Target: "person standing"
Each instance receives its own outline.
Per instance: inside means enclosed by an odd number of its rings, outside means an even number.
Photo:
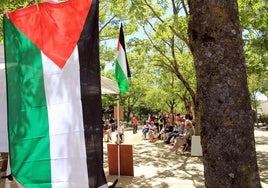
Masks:
[[[187,120],[191,120],[192,121],[193,120],[193,116],[191,111],[188,110],[185,116],[186,121]]]
[[[116,141],[117,139],[116,144],[118,144],[123,143],[124,139],[124,127],[121,121],[120,120],[117,128]]]
[[[112,140],[111,133],[111,126],[109,122],[109,120],[106,120],[103,126],[103,138],[106,134],[107,136],[107,142],[109,142],[109,140]]]
[[[164,118],[162,114],[161,114],[158,119],[159,128],[159,132],[161,132],[164,124]]]
[[[133,115],[132,119],[133,133],[134,134],[138,133],[137,132],[137,130],[138,126],[137,128],[138,124],[138,119],[136,115],[134,113],[134,117]]]

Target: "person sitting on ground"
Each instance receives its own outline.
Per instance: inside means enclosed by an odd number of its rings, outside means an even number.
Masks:
[[[179,147],[183,146],[182,152],[184,152],[190,148],[191,146],[191,139],[194,134],[194,130],[192,124],[192,122],[190,120],[186,120],[185,123],[186,131],[185,133],[180,135],[177,137],[173,147],[172,150],[174,150],[177,155],[178,149]]]
[[[111,133],[111,126],[109,122],[109,120],[106,120],[103,126],[103,136],[107,135],[107,142],[109,142],[109,140],[112,140]]]
[[[154,120],[154,125],[156,126],[158,133],[160,132],[158,120],[156,117]]]
[[[161,138],[162,140],[166,140],[168,136],[169,133],[173,131],[173,125],[172,127],[171,123],[169,119],[167,119],[166,124],[165,124],[163,129],[161,130],[160,135],[161,133]]]
[[[183,148],[182,151],[183,152],[184,152],[190,149],[191,147],[191,143],[192,137],[194,134],[194,129],[193,124],[191,120],[190,119],[186,125],[186,130],[187,128],[185,138],[186,139],[186,143],[185,143]]]
[[[168,138],[164,141],[166,144],[170,144],[171,139],[174,139],[178,136],[184,134],[186,130],[183,125],[183,122],[177,122],[176,120],[175,125],[175,126],[173,130],[173,131],[168,134]]]
[[[124,139],[124,126],[123,126],[121,121],[119,121],[119,124],[117,130],[116,138],[117,142],[116,141],[117,145],[119,143],[123,143]],[[118,142],[118,137],[119,137],[119,141],[121,142]],[[119,136],[118,135],[119,132]]]
[[[154,121],[151,121],[149,128],[148,134],[149,140],[149,141],[153,141],[154,139],[158,138],[159,134],[157,130],[157,128],[154,124]]]
[[[147,134],[149,131],[149,126],[150,128],[149,121],[145,121],[144,124],[143,128],[142,129],[142,133],[145,140],[147,136]]]

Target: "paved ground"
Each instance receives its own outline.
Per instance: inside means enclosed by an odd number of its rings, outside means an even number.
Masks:
[[[111,175],[109,175],[107,152],[107,143],[104,143],[104,168],[109,186],[117,178],[119,179],[117,187],[128,188],[149,188],[153,187],[162,188],[176,188],[180,187],[187,188],[201,188],[205,187],[204,184],[203,170],[202,157],[192,157],[189,153],[182,155],[177,155],[169,150],[173,146],[163,144],[163,141],[157,141],[153,143],[143,140],[140,133],[133,135],[131,131],[127,131],[126,134],[125,144],[133,144],[134,172],[134,177]],[[263,127],[255,130],[256,146],[258,162],[260,174],[261,182],[263,188],[268,188],[268,131]]]
[[[180,184],[181,185],[186,188],[195,187],[204,187],[202,157],[191,157],[189,153],[182,155],[177,155],[173,152],[170,151],[171,146],[164,144],[163,145],[163,141],[158,141],[151,143],[146,140],[142,140],[141,134],[133,135],[130,133],[129,135],[127,131],[126,142],[124,143],[133,144],[134,172],[134,177],[120,176],[119,181],[116,187],[133,187],[131,188],[140,187],[148,188],[151,187],[161,187],[165,188],[170,187],[178,188]],[[106,177],[110,184],[119,176],[109,176],[107,164],[107,158],[105,158],[105,171],[107,175]],[[106,148],[104,145],[104,153]]]
[[[204,186],[203,170],[202,157],[193,157],[188,153],[181,155],[177,155],[170,151],[171,146],[165,144],[161,141],[157,141],[152,143],[142,139],[141,133],[133,135],[131,131],[125,131],[126,138],[124,144],[133,144],[133,149],[134,171],[134,176],[125,176],[109,175],[107,152],[107,143],[104,141],[104,169],[109,186],[117,177],[119,180],[116,187],[129,188],[149,188],[153,187],[158,188],[176,188],[180,187],[187,188],[203,188]],[[263,188],[268,188],[268,131],[263,128],[255,129],[256,146],[261,182]],[[0,180],[0,188],[4,188],[3,180]],[[16,188],[13,182],[11,188]],[[113,135],[113,140],[115,140],[115,135]],[[0,158],[0,166],[2,162]]]

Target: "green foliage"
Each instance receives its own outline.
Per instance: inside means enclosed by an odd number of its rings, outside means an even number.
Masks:
[[[171,107],[178,112],[184,112],[192,103],[194,98],[196,88],[195,73],[192,55],[188,47],[188,37],[187,33],[188,25],[188,15],[187,4],[180,0],[169,1],[167,0],[134,0],[130,1],[120,0],[107,0],[99,2],[100,60],[102,74],[114,80],[113,69],[115,57],[115,53],[120,24],[123,23],[128,58],[132,75],[129,91],[126,95],[120,96],[121,102],[125,107],[125,112],[127,116],[135,113],[139,114],[158,111],[169,112]],[[267,52],[268,46],[267,23],[268,17],[267,4],[267,0],[239,0],[240,19],[244,30],[243,34],[244,44],[247,66],[249,87],[253,101],[258,92],[265,93],[268,97],[268,57]],[[35,1],[25,0],[4,0],[0,2],[0,10],[3,14],[6,8],[9,12],[35,3]],[[106,107],[115,104],[114,96],[102,96],[103,100],[103,106]],[[0,35],[0,43],[3,39],[2,17],[1,16]]]
[[[264,114],[259,117],[259,121],[266,124],[268,127],[268,114]]]
[[[22,8],[27,6],[32,5],[36,2],[41,2],[44,0],[36,0],[38,1],[30,0],[1,0],[0,3],[0,11],[1,15],[0,19],[0,44],[3,43],[3,17],[2,15],[7,14],[5,13],[11,12],[17,9]]]
[[[258,91],[268,96],[268,53],[267,55],[268,47],[268,21],[267,23],[268,17],[268,10],[267,12],[268,2],[265,0],[239,0],[240,19],[244,30],[243,34],[245,54],[246,54],[247,67],[247,71],[249,76],[249,87],[252,92]]]

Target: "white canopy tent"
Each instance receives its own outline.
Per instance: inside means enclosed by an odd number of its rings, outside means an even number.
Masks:
[[[8,146],[7,127],[7,116],[6,99],[6,79],[5,75],[4,58],[4,49],[3,45],[0,45],[0,113],[0,152],[8,152]]]
[[[108,78],[102,76],[101,79],[101,86],[102,94],[117,94],[115,95],[119,94],[119,90],[117,82],[115,82],[115,81]]]

